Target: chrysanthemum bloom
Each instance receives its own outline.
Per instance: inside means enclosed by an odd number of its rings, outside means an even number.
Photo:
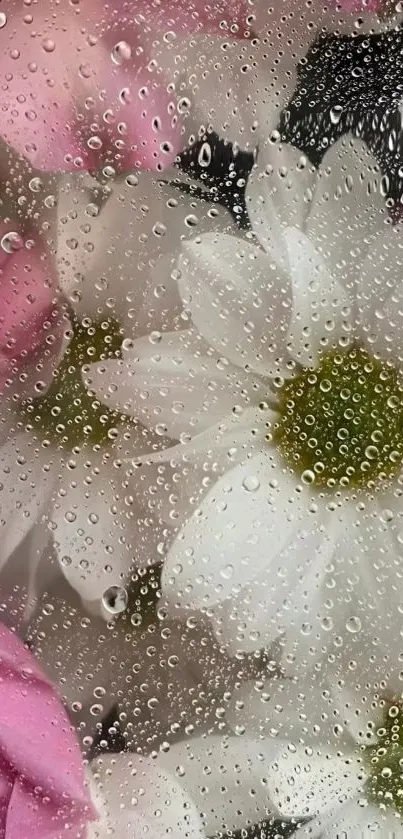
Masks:
[[[246,3],[240,0],[234,3],[216,0],[210,4],[198,0],[190,4],[177,0],[168,5],[147,0],[121,0],[111,5],[91,1],[62,4],[49,0],[32,5],[21,4],[15,0],[0,15],[3,46],[0,62],[2,101],[0,135],[37,168],[48,170],[98,169],[109,164],[115,170],[129,170],[139,166],[163,168],[172,162],[181,144],[181,105],[173,81],[158,64],[158,39],[163,43],[190,33],[215,32],[231,38],[244,36],[248,33]]]
[[[85,825],[96,817],[85,784],[80,750],[68,718],[54,689],[41,672],[36,661],[13,633],[0,625],[0,684],[1,708],[0,743],[1,755],[0,778],[0,831],[4,839],[21,839],[22,835],[38,839],[48,836],[53,839],[85,837]]]
[[[104,363],[123,354],[132,339],[164,324],[173,328],[182,308],[173,272],[176,258],[170,252],[185,237],[231,223],[230,214],[168,187],[146,172],[114,186],[106,201],[98,201],[101,191],[90,178],[69,176],[60,192],[59,223],[55,240],[60,285],[66,296],[69,315],[70,336],[49,390],[31,393],[23,405],[12,405],[9,413],[12,430],[0,451],[0,474],[4,487],[3,516],[0,547],[0,567],[4,566],[34,525],[33,554],[27,563],[28,548],[21,553],[28,577],[21,571],[14,583],[25,589],[31,603],[59,568],[91,610],[109,617],[125,607],[125,584],[131,569],[161,559],[164,529],[139,504],[130,470],[124,464],[133,451],[141,452],[161,438],[146,434],[138,420],[129,421],[119,413],[106,410],[83,380],[82,372],[93,359]],[[58,562],[51,564],[40,556],[51,541]],[[3,571],[6,585],[15,564],[14,558]]]
[[[380,649],[374,637],[359,649],[360,637],[358,633],[355,659],[344,655],[344,670],[328,666],[314,675],[310,673],[294,678],[274,680],[270,677],[244,687],[235,694],[228,710],[227,721],[241,742],[258,737],[269,762],[267,787],[273,807],[283,818],[306,823],[295,835],[333,839],[341,835],[387,837],[401,834],[403,822],[402,789],[403,733],[403,712],[399,656],[393,657],[399,645],[393,638],[390,651],[384,645]],[[380,665],[383,656],[383,667],[370,664],[372,650]],[[351,618],[350,631],[356,633]]]
[[[326,614],[343,596],[351,562],[358,573],[367,573],[382,547],[385,510],[400,510],[402,446],[400,410],[402,389],[401,236],[388,222],[376,169],[369,155],[347,141],[333,148],[317,178],[292,149],[271,150],[247,188],[247,202],[253,233],[246,240],[224,234],[202,236],[184,245],[178,268],[178,285],[193,326],[189,330],[163,335],[156,350],[146,338],[132,346],[124,360],[90,368],[93,387],[109,406],[141,416],[150,427],[163,426],[168,434],[181,440],[179,447],[154,455],[151,471],[143,470],[144,496],[161,497],[160,514],[173,525],[184,522],[164,562],[163,589],[174,604],[208,610],[231,649],[268,647],[281,634],[309,648],[314,640],[304,624],[315,619],[315,646],[326,639]],[[332,566],[345,568],[345,582],[329,597],[325,571]],[[346,144],[352,157],[340,154]]]

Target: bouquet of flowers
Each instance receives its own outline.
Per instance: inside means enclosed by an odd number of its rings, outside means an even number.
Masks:
[[[0,4],[0,182],[0,694],[0,837],[11,839],[257,839],[403,837],[403,238],[403,5],[385,0],[347,2],[230,0],[3,0]]]

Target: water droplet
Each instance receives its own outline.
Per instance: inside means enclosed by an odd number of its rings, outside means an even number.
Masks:
[[[340,121],[343,111],[343,109],[341,105],[336,105],[331,109],[330,113],[330,117],[332,124],[337,125]]]
[[[353,634],[360,631],[361,629],[361,621],[359,617],[355,616],[351,616],[347,621],[346,623],[346,627],[347,631]]]
[[[315,481],[315,473],[311,470],[307,469],[302,473],[301,478],[302,482],[307,485],[312,485]]]
[[[130,60],[132,53],[130,45],[125,41],[121,41],[116,44],[112,50],[111,55],[112,61],[117,65],[122,65],[126,61]]]
[[[116,615],[125,611],[128,604],[128,595],[125,588],[118,586],[110,586],[104,593],[102,597],[102,602],[106,610],[112,614]]]
[[[201,147],[198,156],[198,162],[201,168],[208,168],[211,162],[212,156],[210,144],[208,142],[204,142]]]
[[[7,254],[11,254],[16,252],[22,249],[24,245],[23,239],[19,233],[14,231],[10,231],[3,236],[1,240],[1,247]]]
[[[242,482],[243,488],[248,492],[254,492],[258,490],[260,486],[260,481],[258,477],[254,475],[246,476],[245,477]]]
[[[45,52],[52,53],[55,49],[55,43],[52,39],[48,38],[43,41],[42,46]]]

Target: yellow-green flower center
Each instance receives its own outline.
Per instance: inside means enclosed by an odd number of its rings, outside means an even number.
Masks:
[[[356,346],[344,351],[332,351],[324,354],[316,370],[306,369],[282,386],[279,395],[279,420],[274,432],[274,439],[286,463],[307,482],[322,488],[344,487],[369,488],[399,473],[403,458],[403,379],[399,371],[390,364],[370,356],[365,349]]]
[[[403,816],[403,710],[398,705],[394,704],[389,706],[384,723],[377,731],[377,744],[364,749],[364,762],[368,776],[365,786],[365,792],[370,802],[379,807],[391,809]]]
[[[90,445],[103,444],[113,439],[117,425],[122,421],[120,415],[108,409],[89,393],[84,384],[82,374],[82,366],[96,361],[120,357],[122,338],[120,326],[116,321],[109,319],[102,322],[93,322],[87,318],[83,322],[73,321],[73,336],[65,354],[55,374],[55,380],[45,395],[39,398],[29,400],[24,407],[24,414],[31,424],[44,436],[59,446],[69,450],[84,443]]]

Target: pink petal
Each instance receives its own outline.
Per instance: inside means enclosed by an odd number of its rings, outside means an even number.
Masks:
[[[83,4],[56,4],[50,0],[41,0],[40,4],[28,8],[15,3],[10,7],[9,20],[1,32],[3,39],[3,53],[0,57],[0,81],[2,93],[0,132],[9,144],[29,159],[35,167],[50,170],[74,170],[78,168],[97,168],[106,162],[123,171],[138,166],[161,168],[170,165],[180,146],[180,129],[166,78],[159,68],[147,69],[151,43],[170,29],[179,34],[210,31],[233,35],[246,32],[246,0],[220,0],[210,3],[175,0],[169,3],[140,0],[119,0],[114,7],[90,0]],[[116,44],[124,42],[121,63],[114,61]],[[149,96],[141,95],[145,87]]]
[[[108,109],[103,108],[103,113],[93,111],[93,122],[99,126],[99,131],[92,132],[102,140],[103,147],[98,154],[88,155],[88,133],[86,142],[87,150],[83,155],[87,168],[96,169],[104,162],[110,162],[114,168],[132,169],[139,166],[154,169],[163,169],[172,164],[180,147],[180,126],[176,112],[176,103],[173,96],[169,94],[163,82],[154,80],[147,70],[136,70],[133,64],[128,72],[122,69],[111,73],[105,61],[99,86],[105,91]],[[106,111],[110,125],[106,126],[103,118]]]
[[[115,0],[114,6],[119,12],[120,20],[124,19],[124,13],[143,21],[155,30],[164,33],[164,29],[173,30],[177,34],[219,33],[228,35],[231,31],[239,37],[244,37],[248,29],[247,22],[247,16],[253,10],[245,0],[199,0],[172,0],[168,3],[163,0],[154,1],[148,0]]]
[[[0,702],[1,714],[0,737],[0,795],[2,799],[3,833],[5,839],[19,839],[23,836],[38,839],[59,835],[70,836],[64,828],[67,824],[74,828],[74,836],[79,836],[78,829],[84,830],[84,824],[96,817],[85,786],[81,755],[72,727],[53,687],[46,681],[35,660],[18,639],[5,627],[0,624]]]
[[[0,239],[4,246],[0,248],[0,352],[11,359],[33,352],[45,339],[44,324],[52,318],[56,302],[53,273],[54,269],[51,257],[39,243],[33,243],[28,249],[21,236],[17,242],[17,248],[11,252],[5,252],[4,247],[9,251],[14,234],[18,236],[18,229],[2,223],[0,227]]]
[[[361,12],[376,12],[381,10],[384,6],[384,0],[337,0],[337,6],[341,7],[345,11],[354,13]]]

